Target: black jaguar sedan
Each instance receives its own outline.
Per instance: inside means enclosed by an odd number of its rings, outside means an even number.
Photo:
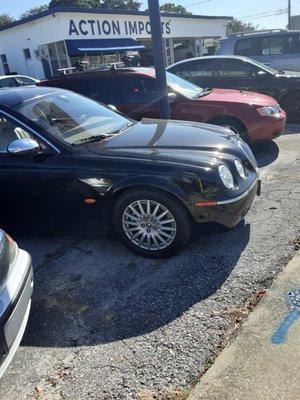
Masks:
[[[14,210],[19,212],[26,203],[32,207],[43,205],[45,213],[67,211],[73,201],[79,207],[88,207],[100,210],[104,221],[112,224],[118,236],[125,245],[140,255],[151,257],[162,257],[170,255],[184,247],[190,236],[192,222],[214,221],[229,227],[236,225],[249,210],[259,186],[256,161],[249,147],[229,129],[198,123],[144,119],[140,122],[133,121],[92,100],[62,89],[42,87],[0,89],[0,172],[1,200],[10,205],[18,204]],[[99,231],[103,224],[99,218]],[[77,219],[76,211],[71,218]]]

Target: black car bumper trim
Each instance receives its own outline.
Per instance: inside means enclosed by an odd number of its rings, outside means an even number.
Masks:
[[[259,195],[260,193],[260,188],[261,184],[260,183],[261,181],[257,179],[256,179],[250,187],[243,193],[241,195],[228,200],[219,201],[218,200],[217,205],[221,205],[233,203],[237,202],[247,196],[253,189],[258,182],[258,186],[259,190],[257,194]]]

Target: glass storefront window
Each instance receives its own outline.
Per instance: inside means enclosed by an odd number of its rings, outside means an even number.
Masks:
[[[174,59],[175,62],[177,62],[185,59],[192,58],[196,56],[196,38],[173,38]]]

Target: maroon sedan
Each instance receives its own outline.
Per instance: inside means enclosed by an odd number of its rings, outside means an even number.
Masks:
[[[228,127],[238,134],[244,139],[249,141],[270,140],[280,135],[284,130],[286,115],[274,98],[265,95],[246,91],[227,89],[204,89],[168,72],[167,76],[170,106],[172,119],[192,121],[209,123]],[[37,83],[39,85],[59,87],[71,90],[107,104],[113,105],[120,111],[134,119],[139,120],[143,118],[159,118],[159,107],[154,68],[129,68],[127,69],[110,69],[84,72],[61,77],[57,77]]]

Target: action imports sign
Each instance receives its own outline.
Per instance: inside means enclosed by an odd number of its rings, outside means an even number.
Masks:
[[[71,19],[69,22],[69,37],[88,36],[119,36],[123,35],[136,36],[147,36],[151,34],[151,26],[149,21],[136,20],[134,21],[126,20],[121,22],[117,20],[83,19],[77,20]],[[171,20],[166,22],[162,22],[162,30],[163,34],[170,35],[171,33]]]

